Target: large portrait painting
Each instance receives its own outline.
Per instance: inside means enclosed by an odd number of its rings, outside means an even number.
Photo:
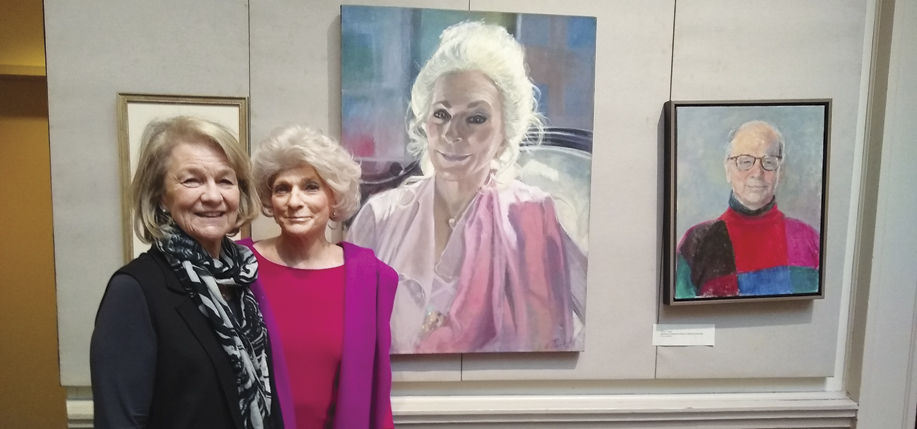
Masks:
[[[244,98],[201,96],[186,96],[143,94],[117,94],[118,112],[118,130],[121,184],[123,252],[126,264],[150,248],[149,244],[143,243],[134,232],[134,223],[130,195],[130,184],[137,167],[140,155],[141,137],[146,126],[155,120],[179,116],[196,116],[223,125],[233,132],[248,154],[248,100]],[[246,225],[233,239],[239,239],[250,236],[250,226]]]
[[[698,102],[669,102],[666,107],[668,144],[667,151],[666,205],[667,209],[664,296],[667,304],[688,304],[758,300],[810,299],[823,297],[823,254],[831,100],[795,100],[791,101]]]
[[[584,17],[353,6],[342,6],[342,144],[353,152],[363,168],[363,206],[349,223],[344,239],[373,249],[378,257],[399,272],[399,282],[392,318],[392,354],[579,351],[584,349],[594,89],[596,19]]]

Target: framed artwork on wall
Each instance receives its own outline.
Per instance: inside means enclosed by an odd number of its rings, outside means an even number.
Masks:
[[[377,256],[400,273],[392,320],[392,354],[504,352],[572,352],[584,350],[587,265],[595,75],[596,18],[592,17],[343,5],[341,12],[342,43],[341,68],[342,142],[363,165],[363,205],[345,232],[347,241],[375,250]]]
[[[666,118],[664,259],[663,270],[663,296],[665,304],[689,304],[820,298],[824,295],[823,264],[830,138],[831,99],[803,100],[699,102],[668,101],[664,109]]]
[[[134,222],[131,205],[130,186],[139,159],[142,134],[147,125],[157,119],[184,115],[200,117],[223,125],[233,132],[248,153],[250,149],[248,134],[248,99],[243,97],[223,97],[134,94],[118,94],[117,101],[118,138],[120,162],[122,221],[123,249],[125,263],[134,259],[149,248],[149,245],[140,241],[134,232]],[[246,225],[234,239],[250,236],[250,226]]]

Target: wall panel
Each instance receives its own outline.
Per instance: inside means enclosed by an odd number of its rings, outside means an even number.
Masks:
[[[833,98],[825,252],[823,256],[825,299],[811,301],[748,303],[670,307],[660,306],[660,323],[711,323],[717,326],[716,347],[658,348],[657,378],[724,378],[825,377],[834,375],[834,369],[847,238],[861,71],[866,6],[864,1],[847,0],[835,2],[829,7],[818,1],[747,1],[740,8],[730,1],[706,0],[678,3],[675,20],[672,95],[673,100],[719,100]],[[788,142],[787,153],[792,154],[792,142]],[[724,211],[728,195],[723,195]]]
[[[249,96],[248,4],[243,1],[206,0],[189,3],[175,0],[160,2],[127,2],[107,0],[84,3],[50,0],[44,2],[47,55],[55,256],[60,344],[61,381],[64,386],[89,386],[89,341],[96,311],[106,284],[112,273],[124,263],[122,254],[119,167],[116,115],[116,96],[118,92],[186,95]]]
[[[855,135],[866,8],[864,0],[808,1],[753,1],[736,4],[719,0],[645,2],[613,1],[526,2],[514,0],[488,2],[449,0],[431,2],[409,0],[368,3],[389,6],[426,7],[594,16],[598,17],[595,125],[586,351],[580,354],[442,356],[395,358],[395,379],[403,389],[422,393],[437,389],[475,393],[486,390],[629,391],[649,392],[819,389],[821,379],[833,375],[840,310],[840,284],[844,275]],[[122,92],[250,97],[253,150],[273,127],[304,122],[340,136],[340,2],[286,0],[169,2],[129,5],[110,0],[78,5],[50,0],[45,2],[51,127],[51,154],[62,383],[69,386],[88,386],[88,344],[96,308],[110,274],[122,264],[115,94]],[[834,98],[825,299],[812,302],[721,305],[672,308],[658,306],[662,209],[662,104],[668,100],[795,98]],[[656,348],[651,344],[652,323],[715,323],[718,327],[716,348]],[[256,240],[278,233],[271,219],[260,218],[252,229]],[[739,378],[690,384],[653,382],[652,378]],[[478,388],[456,380],[497,383]],[[762,377],[781,377],[772,384],[754,381]],[[539,380],[571,381],[562,385]],[[604,380],[637,380],[618,384]]]

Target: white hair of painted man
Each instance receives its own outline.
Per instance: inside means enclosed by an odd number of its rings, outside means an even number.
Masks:
[[[463,22],[449,27],[441,33],[439,46],[420,71],[412,88],[408,120],[409,152],[420,159],[425,172],[429,173],[433,170],[427,154],[427,138],[423,126],[431,113],[433,91],[437,80],[444,75],[467,71],[479,71],[488,77],[501,92],[503,105],[504,131],[503,147],[492,164],[495,170],[502,171],[513,165],[518,157],[520,144],[528,133],[536,142],[540,142],[545,121],[537,110],[538,89],[528,76],[524,48],[502,26],[477,22]]]
[[[358,210],[360,202],[360,185],[361,169],[358,163],[354,161],[352,154],[332,138],[315,129],[301,125],[295,125],[276,129],[261,144],[253,159],[253,173],[257,190],[260,197],[263,214],[273,218],[271,199],[273,182],[277,175],[287,170],[305,166],[313,167],[321,179],[332,189],[335,202],[332,208],[332,221],[340,222],[349,218]]]
[[[726,142],[724,154],[724,159],[727,159],[732,156],[733,143],[737,134],[742,131],[751,128],[756,128],[762,126],[769,128],[778,139],[779,149],[779,156],[785,159],[785,141],[784,137],[777,127],[769,122],[760,120],[753,120],[744,123],[732,130],[728,135]]]

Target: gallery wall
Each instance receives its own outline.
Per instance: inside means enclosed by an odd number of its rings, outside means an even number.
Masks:
[[[801,1],[755,0],[737,4],[724,0],[638,2],[573,0],[565,1],[363,1],[360,4],[593,16],[597,17],[596,88],[586,346],[585,353],[419,356],[395,358],[396,394],[435,392],[526,392],[536,380],[540,389],[614,392],[824,390],[844,351],[838,340],[847,336],[839,327],[846,316],[846,273],[850,272],[848,236],[855,165],[867,6],[865,0]],[[130,4],[109,0],[79,6],[57,0],[45,1],[51,126],[51,154],[62,383],[67,386],[88,386],[88,343],[95,311],[109,276],[121,265],[121,223],[115,102],[117,92],[250,97],[252,148],[276,126],[305,122],[340,136],[340,2],[202,1],[190,4],[176,1]],[[662,105],[667,100],[732,100],[833,98],[824,300],[710,305],[673,308],[660,305],[663,152]],[[713,323],[716,327],[716,346],[665,348],[652,345],[652,327],[654,323]],[[277,234],[273,222],[262,217],[252,226],[255,239]],[[620,384],[588,384],[584,381],[647,380]],[[705,380],[687,386],[679,379]]]
[[[827,199],[827,224],[823,258],[825,298],[821,300],[722,306],[660,307],[659,323],[714,323],[718,328],[715,348],[658,348],[657,377],[690,378],[824,377],[833,375],[843,287],[854,153],[855,148],[866,8],[862,1],[839,1],[826,8],[820,2],[772,1],[744,2],[742,8],[729,7],[729,1],[681,2],[677,10],[672,71],[672,100],[791,99],[832,98]]]
[[[246,2],[207,0],[189,4],[180,1],[148,2],[98,1],[91,5],[52,1],[44,3],[47,53],[55,255],[60,345],[61,383],[66,386],[89,386],[88,350],[94,317],[109,277],[122,263],[119,164],[116,115],[116,95],[120,93],[249,96],[248,6]]]

